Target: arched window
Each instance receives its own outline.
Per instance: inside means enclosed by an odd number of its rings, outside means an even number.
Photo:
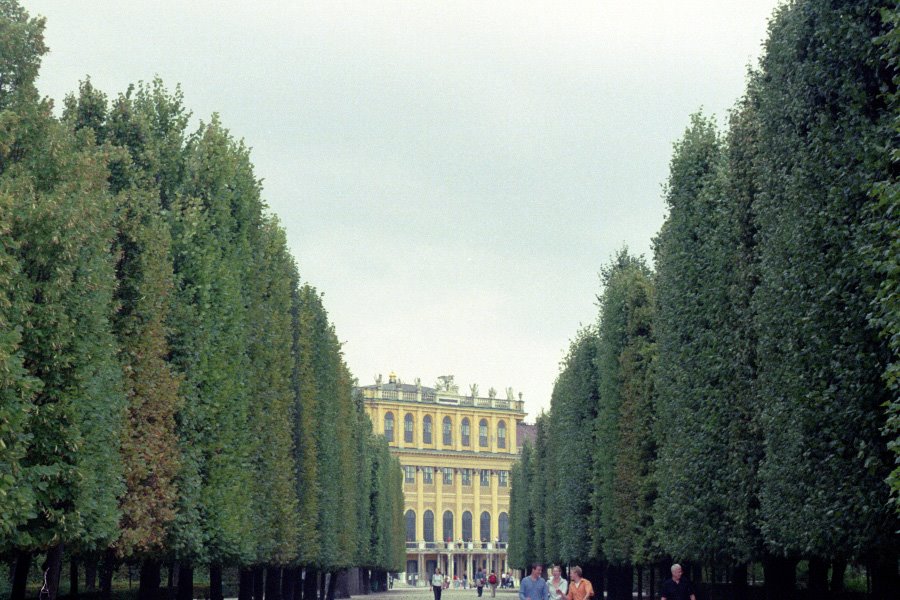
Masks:
[[[432,444],[432,434],[433,424],[431,416],[426,415],[423,420],[423,444]]]
[[[482,512],[480,520],[480,532],[482,541],[491,541],[491,521],[490,514],[486,511]]]
[[[488,423],[486,419],[481,419],[479,426],[479,443],[480,447],[488,447],[488,429],[489,431]]]
[[[464,511],[462,518],[462,535],[463,541],[468,542],[472,542],[472,514],[468,511]]]
[[[461,442],[463,446],[470,446],[470,441],[471,429],[470,420],[467,418],[463,418],[461,426]]]
[[[506,426],[505,421],[500,421],[498,425],[497,434],[497,448],[506,448]]]
[[[406,525],[406,542],[416,542],[416,516],[414,511],[410,509],[406,511],[405,515]]]
[[[429,542],[434,542],[434,513],[430,510],[426,510],[423,516],[423,527],[424,541]]]
[[[507,513],[503,512],[499,516],[499,541],[502,543],[508,543],[509,537],[509,517]]]
[[[384,434],[386,439],[389,443],[394,441],[394,417],[392,413],[388,412],[384,418]]]
[[[412,413],[406,413],[404,420],[404,441],[407,443],[412,443],[414,435],[414,419]]]
[[[443,515],[443,536],[445,541],[450,542],[454,540],[453,531],[453,513],[450,511],[445,511]]]
[[[447,446],[452,445],[452,421],[449,416],[443,418],[443,444]]]

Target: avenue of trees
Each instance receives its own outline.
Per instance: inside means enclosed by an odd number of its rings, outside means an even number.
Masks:
[[[694,574],[730,584],[728,597],[749,598],[748,569],[762,571],[769,598],[794,597],[801,561],[810,599],[841,592],[848,563],[865,568],[874,598],[892,598],[898,588],[900,457],[900,324],[900,196],[898,192],[898,141],[900,137],[898,8],[894,2],[794,0],[781,6],[773,16],[760,65],[749,74],[746,92],[732,112],[725,133],[708,116],[695,115],[674,150],[665,195],[669,213],[654,243],[655,268],[622,250],[603,271],[598,322],[576,335],[556,381],[550,412],[538,418],[536,443],[527,446],[512,474],[510,562],[521,569],[531,562],[579,564],[617,600],[662,579],[673,560],[685,563]]]
[[[42,19],[30,17],[16,0],[0,0],[0,554],[11,566],[12,600],[24,599],[29,571],[47,565],[52,599],[57,596],[62,562],[70,560],[71,592],[76,592],[81,571],[90,590],[99,574],[99,594],[109,598],[113,571],[124,562],[140,568],[139,597],[148,600],[160,596],[162,571],[176,581],[178,599],[192,599],[194,568],[208,569],[211,599],[222,599],[222,568],[240,568],[240,599],[292,600],[333,594],[352,566],[379,572],[401,569],[404,558],[401,471],[382,437],[374,436],[318,292],[301,281],[279,222],[267,211],[247,148],[214,117],[191,131],[180,91],[169,92],[160,81],[134,86],[111,98],[84,81],[55,116],[51,102],[39,96],[35,83],[45,46]]]

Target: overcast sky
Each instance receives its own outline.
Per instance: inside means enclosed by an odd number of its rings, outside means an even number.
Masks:
[[[756,62],[776,0],[668,0],[569,2],[358,2],[22,0],[32,15],[46,15],[49,51],[38,79],[41,91],[58,102],[86,76],[109,96],[124,91],[129,83],[160,76],[171,88],[180,83],[196,122],[217,112],[235,137],[246,139],[269,206],[281,219],[303,278],[322,291],[351,369],[364,385],[393,370],[408,382],[419,376],[429,386],[439,375],[454,374],[463,388],[478,382],[482,396],[491,387],[523,391],[530,420],[548,405],[553,384],[570,340],[581,326],[596,321],[599,268],[623,245],[651,259],[651,241],[666,216],[661,194],[673,143],[699,107],[723,120],[743,90],[747,67]]]

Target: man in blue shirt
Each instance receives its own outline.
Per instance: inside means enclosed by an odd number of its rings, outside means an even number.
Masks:
[[[546,581],[541,577],[542,569],[542,564],[533,564],[530,576],[523,578],[520,587],[519,600],[549,600],[549,591]]]

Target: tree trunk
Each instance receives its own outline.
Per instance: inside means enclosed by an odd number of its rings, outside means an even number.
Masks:
[[[112,591],[112,582],[113,576],[116,566],[116,559],[113,549],[107,549],[103,556],[103,559],[100,566],[100,594],[101,600],[110,600]]]
[[[701,584],[703,581],[703,574],[702,563],[691,563],[691,581],[695,586]]]
[[[330,577],[330,574],[324,571],[320,572],[319,595],[319,600],[325,600]]]
[[[252,600],[253,596],[254,580],[254,572],[252,568],[247,567],[243,567],[240,569],[239,580],[238,600]]]
[[[266,570],[265,595],[265,600],[280,600],[281,586],[281,582],[282,568],[275,566],[269,566]]]
[[[649,575],[648,588],[649,586],[649,596],[650,600],[655,600],[656,596],[656,581],[657,573],[655,564],[651,564],[648,569]]]
[[[832,566],[830,588],[832,593],[844,592],[844,578],[847,566],[847,562],[843,560],[834,560]]]
[[[820,558],[811,558],[808,562],[808,582],[807,589],[811,598],[821,598],[827,593],[828,585],[828,565],[826,561]]]
[[[70,580],[69,585],[69,592],[68,596],[73,599],[77,598],[79,594],[79,572],[78,561],[74,556],[70,558],[70,569],[69,576]]]
[[[253,567],[253,596],[254,600],[263,600],[264,598],[265,572],[263,567],[258,565]]]
[[[326,600],[334,600],[335,596],[335,588],[336,588],[339,575],[339,572],[331,572],[329,578],[329,584],[327,593]]]
[[[193,600],[193,565],[188,561],[179,561],[176,600]]]
[[[608,591],[607,596],[608,600],[632,600],[632,593],[633,583],[632,579],[633,575],[632,569],[630,565],[620,565],[616,566],[610,565],[607,570],[608,576]]]
[[[294,600],[294,591],[296,583],[297,571],[296,567],[286,567],[282,569],[281,586],[281,590],[280,592],[282,600]]]
[[[318,571],[313,568],[307,568],[305,574],[303,590],[303,600],[316,600],[318,585]]]
[[[222,567],[220,563],[213,563],[209,565],[210,600],[224,600],[222,577]]]
[[[636,567],[637,571],[637,600],[643,600],[643,568],[640,564]]]
[[[354,571],[342,570],[337,573],[337,579],[332,586],[333,597],[341,599],[350,598],[351,594],[350,586],[351,574]]]
[[[147,558],[141,562],[140,569],[138,596],[138,600],[158,600],[160,596],[161,572],[161,565],[158,560]]]
[[[90,594],[96,592],[97,568],[97,558],[95,555],[91,554],[84,559],[85,583],[85,592]]]
[[[63,560],[64,545],[60,543],[48,550],[46,562],[46,570],[47,584],[50,596],[50,600],[57,600],[58,596],[60,578]]]
[[[15,570],[13,578],[10,600],[24,600],[29,571],[31,566],[32,556],[31,552],[19,551],[16,555]]]
[[[731,575],[731,580],[732,594],[735,600],[748,600],[749,595],[748,578],[748,565],[745,563],[734,566]]]
[[[870,562],[869,568],[872,574],[871,583],[871,595],[874,600],[887,600],[890,598],[896,598],[897,589],[900,587],[900,578],[897,571],[897,552],[886,551],[885,553],[879,556]]]
[[[777,557],[768,557],[764,562],[764,569],[766,596],[767,600],[789,600],[795,597],[796,583],[796,560]]]
[[[370,571],[366,568],[362,568],[361,571],[362,578],[363,594],[368,594],[371,592]]]

